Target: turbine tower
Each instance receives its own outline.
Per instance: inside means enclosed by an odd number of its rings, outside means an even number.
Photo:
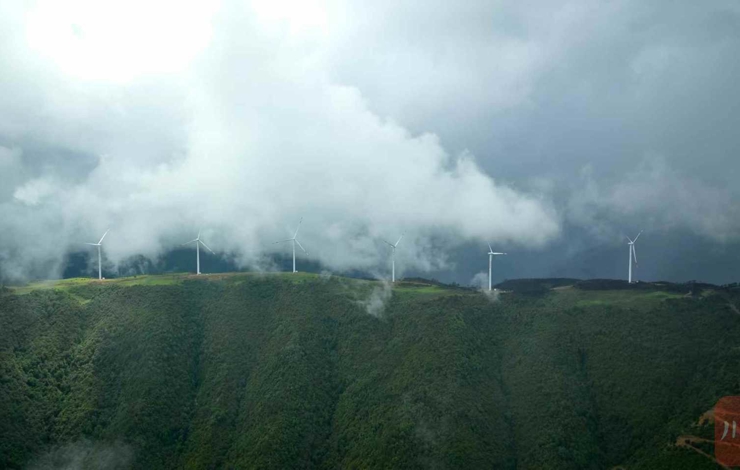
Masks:
[[[108,229],[101,238],[98,243],[86,243],[87,245],[96,246],[97,246],[98,250],[98,258],[99,276],[99,280],[102,280],[102,267],[101,248],[103,240],[107,234],[110,230],[111,229]]]
[[[508,253],[497,252],[493,252],[493,251],[489,242],[488,247],[489,245],[489,253],[488,251],[489,259],[489,263],[488,290],[491,291],[492,289],[492,264],[493,256],[501,255],[505,255]]]
[[[302,221],[302,217],[299,222],[298,227],[295,232],[293,237],[290,239],[281,240],[273,243],[275,244],[279,243],[283,243],[287,241],[292,241],[292,252],[293,268],[292,272],[295,273],[297,272],[296,267],[296,242],[299,247],[303,250],[306,255],[308,255],[308,253],[305,249],[300,243],[297,239],[297,235],[299,231]]]
[[[397,247],[404,235],[403,233],[399,238],[395,244],[391,244],[391,243],[385,240],[383,240],[384,242],[390,246],[391,246],[392,250],[391,254],[392,264],[392,283],[396,282],[395,281],[395,251]]]
[[[636,253],[634,244],[642,233],[642,230],[633,240],[628,237],[626,238],[630,241],[628,242],[629,250],[629,260],[628,283],[632,284],[632,263],[633,259],[636,266],[637,264]]]
[[[201,230],[199,230],[197,238],[188,242],[184,243],[183,246],[195,242],[196,244],[196,274],[199,275],[201,274],[200,267],[200,261],[199,248],[201,244],[209,251],[213,254],[215,254],[200,238]]]

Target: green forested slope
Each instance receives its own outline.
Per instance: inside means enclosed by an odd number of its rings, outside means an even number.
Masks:
[[[136,468],[611,468],[715,468],[713,463],[693,450],[673,446],[678,435],[712,436],[711,425],[693,425],[723,395],[740,394],[740,315],[729,305],[740,304],[738,296],[725,289],[687,297],[669,289],[586,290],[561,286],[544,294],[538,289],[502,294],[496,302],[477,292],[413,283],[397,283],[380,317],[367,313],[367,300],[384,298],[383,286],[373,282],[288,274],[264,276],[155,277],[106,282],[67,282],[0,292],[0,468],[22,468],[68,452],[80,443],[128,450],[120,465]]]

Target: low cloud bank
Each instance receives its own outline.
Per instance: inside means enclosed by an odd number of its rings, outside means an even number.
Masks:
[[[59,277],[65,253],[87,249],[110,227],[103,250],[114,267],[137,255],[153,259],[195,237],[199,229],[212,249],[243,267],[261,268],[266,252],[287,252],[289,244],[273,245],[274,241],[291,237],[303,217],[299,239],[312,260],[334,271],[369,270],[388,260],[381,239],[407,234],[397,253],[398,265],[424,271],[446,267],[445,251],[473,239],[540,247],[559,234],[560,222],[552,207],[535,193],[526,193],[485,174],[471,153],[450,154],[434,133],[413,134],[397,123],[373,113],[360,90],[329,79],[320,61],[305,60],[314,50],[302,50],[257,20],[254,11],[243,5],[225,2],[220,11],[202,15],[208,27],[200,52],[175,71],[145,70],[133,78],[71,73],[70,51],[56,48],[48,37],[29,45],[23,38],[25,22],[56,11],[42,1],[29,17],[21,6],[0,9],[0,27],[8,36],[0,42],[0,67],[8,71],[0,87],[0,166],[5,184],[0,190],[0,273],[4,278]],[[84,41],[86,24],[69,24],[69,32],[62,27],[43,34],[76,35]],[[160,36],[168,36],[168,26],[164,23]]]

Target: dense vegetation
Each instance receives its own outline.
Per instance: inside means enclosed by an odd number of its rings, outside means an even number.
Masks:
[[[711,424],[697,425],[698,419],[723,395],[739,394],[740,296],[734,290],[703,287],[700,292],[654,286],[603,290],[555,280],[545,292],[530,280],[495,300],[478,292],[415,281],[395,285],[391,295],[377,282],[302,274],[261,276],[240,274],[223,276],[149,276],[101,282],[69,281],[0,291],[0,468],[59,464],[76,452],[87,459],[106,458],[111,467],[158,468],[611,468],[677,469],[716,468],[712,461],[691,448],[674,445],[680,435],[712,436]],[[384,311],[369,305],[386,301]]]

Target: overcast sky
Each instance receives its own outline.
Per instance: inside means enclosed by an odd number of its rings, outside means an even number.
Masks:
[[[487,268],[487,243],[511,255],[497,264],[497,278],[550,276],[623,277],[627,269],[626,236],[645,230],[637,246],[641,279],[736,281],[740,259],[740,131],[740,60],[740,3],[733,0],[705,2],[633,1],[373,1],[278,0],[202,2],[11,1],[0,3],[0,275],[13,279],[60,277],[66,254],[83,250],[111,227],[103,249],[113,267],[137,253],[154,259],[195,236],[200,228],[212,249],[246,269],[273,269],[268,254],[290,248],[272,243],[291,236],[302,216],[301,240],[312,260],[335,272],[355,269],[385,274],[389,253],[382,241],[407,233],[397,252],[398,269],[406,274],[426,274],[465,283]]]

